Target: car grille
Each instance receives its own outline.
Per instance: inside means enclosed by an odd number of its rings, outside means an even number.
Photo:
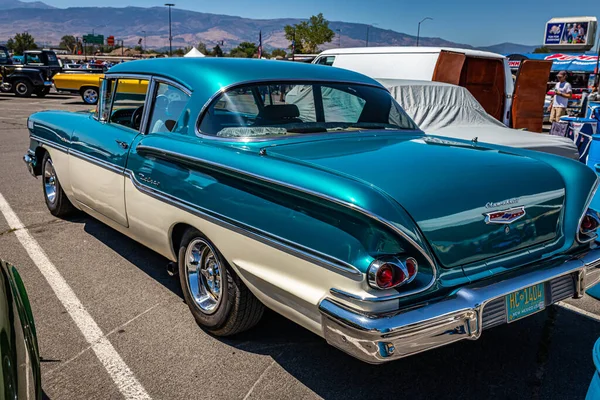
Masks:
[[[573,296],[574,292],[574,280],[572,275],[566,275],[552,280],[545,283],[546,307],[557,302]],[[485,305],[482,315],[482,328],[487,329],[507,322],[506,311],[506,305],[504,296],[491,301]]]

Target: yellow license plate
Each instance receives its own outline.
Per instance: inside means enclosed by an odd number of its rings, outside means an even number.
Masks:
[[[544,309],[545,307],[545,299],[544,284],[542,283],[506,295],[507,322],[509,323],[535,313]]]

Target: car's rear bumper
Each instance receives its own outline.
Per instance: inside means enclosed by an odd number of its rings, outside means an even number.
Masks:
[[[397,359],[465,339],[475,340],[479,338],[483,330],[506,322],[505,296],[518,290],[541,283],[545,284],[546,306],[569,297],[577,298],[582,297],[586,289],[600,281],[600,249],[594,249],[584,256],[567,260],[562,259],[536,268],[528,268],[529,272],[492,283],[481,282],[460,289],[447,298],[418,307],[389,314],[374,315],[361,313],[349,308],[330,298],[322,300],[319,307],[322,317],[322,324],[324,336],[329,343],[357,358],[370,363],[381,363]]]

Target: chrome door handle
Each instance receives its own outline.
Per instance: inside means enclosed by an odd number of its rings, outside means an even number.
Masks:
[[[116,143],[123,149],[128,149],[128,147],[129,147],[127,143],[122,141],[116,140]]]

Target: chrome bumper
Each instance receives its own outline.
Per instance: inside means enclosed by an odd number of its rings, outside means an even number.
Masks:
[[[32,152],[28,151],[23,157],[23,161],[26,163],[28,170],[32,176],[37,177],[34,169],[36,165],[37,160],[35,154]]]
[[[554,265],[542,270],[536,270],[492,284],[478,283],[460,289],[448,298],[417,308],[392,314],[376,315],[364,314],[346,307],[329,298],[322,300],[319,306],[322,317],[322,326],[325,339],[332,345],[359,359],[371,363],[381,363],[394,360],[465,339],[474,340],[479,338],[484,328],[484,309],[491,301],[498,300],[495,304],[503,303],[503,296],[521,289],[541,283],[550,283],[560,277],[567,280],[572,277],[572,288],[567,297],[579,298],[583,296],[586,289],[600,281],[600,249],[594,249],[584,256],[566,261],[559,261]],[[552,299],[550,295],[546,305],[552,304],[565,298]]]

